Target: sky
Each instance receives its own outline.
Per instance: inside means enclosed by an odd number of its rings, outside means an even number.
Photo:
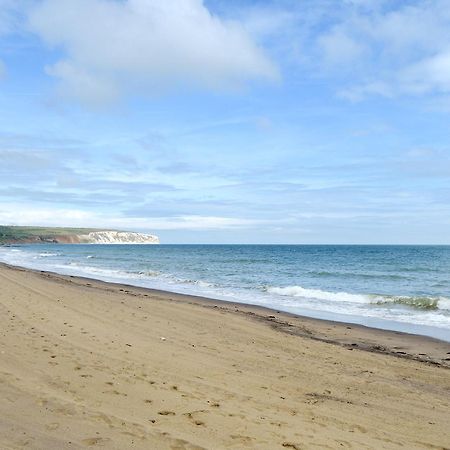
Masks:
[[[447,0],[0,0],[0,223],[14,225],[79,226],[132,230],[157,234],[163,243],[418,244],[450,244],[450,8]]]

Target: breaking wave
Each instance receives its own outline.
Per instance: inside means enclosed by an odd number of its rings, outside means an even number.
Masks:
[[[356,294],[344,292],[331,292],[318,289],[309,289],[298,286],[289,286],[285,287],[268,287],[263,289],[269,293],[282,296],[299,297],[320,301],[352,303],[367,304],[389,306],[389,304],[396,305],[401,305],[416,309],[425,310],[439,310],[450,311],[450,298],[443,297],[421,296],[401,296],[374,294]]]
[[[25,245],[18,248],[0,246],[0,261],[14,265],[75,276],[91,277],[102,280],[236,302],[247,303],[307,316],[348,322],[433,336],[450,342],[450,282],[448,275],[450,268],[450,250],[439,248],[416,249],[412,255],[409,248],[322,247],[270,246],[130,246],[66,246],[53,245]],[[391,259],[386,260],[387,252]]]

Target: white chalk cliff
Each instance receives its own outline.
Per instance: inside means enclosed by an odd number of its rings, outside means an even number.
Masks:
[[[159,244],[159,238],[154,235],[133,232],[111,231],[95,231],[88,234],[78,236],[80,243],[99,244]]]

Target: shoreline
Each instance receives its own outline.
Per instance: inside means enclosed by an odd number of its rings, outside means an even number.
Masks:
[[[15,266],[1,262],[0,267],[5,267],[15,270],[29,272],[59,281],[131,294],[139,293],[145,295],[158,295],[169,301],[187,302],[209,308],[217,308],[223,311],[245,315],[253,319],[264,323],[276,330],[302,337],[348,348],[383,354],[401,358],[410,359],[447,368],[450,368],[450,343],[433,337],[422,335],[378,328],[353,323],[314,318],[278,310],[262,306],[236,302],[137,286],[124,283],[109,282],[93,278],[73,275],[65,275],[54,272]]]
[[[319,448],[396,449],[448,448],[450,437],[448,426],[450,380],[448,368],[450,345],[430,338],[300,317],[266,309],[72,276],[66,276],[0,264],[0,436],[0,448],[7,450],[30,448],[53,450],[74,450],[99,447],[111,449],[202,450],[208,449],[311,450]]]
[[[140,249],[131,250],[131,255],[140,254],[138,260],[123,258],[127,251],[116,252],[111,247],[92,251],[85,245],[70,251],[61,246],[46,246],[43,252],[32,246],[4,252],[1,259],[5,263],[32,269],[54,272],[60,274],[92,278],[112,283],[118,283],[226,301],[260,306],[291,313],[295,315],[404,333],[427,336],[450,343],[450,318],[447,314],[450,300],[444,291],[436,291],[426,278],[422,280],[422,276],[400,274],[390,275],[390,269],[379,267],[377,274],[358,273],[348,279],[330,267],[324,272],[307,269],[305,278],[297,279],[291,275],[286,279],[258,273],[236,275],[243,269],[233,263],[228,267],[229,262],[225,257],[226,267],[210,270],[208,260],[212,257],[211,264],[215,264],[213,246],[207,244],[200,260],[195,260],[195,270],[189,269],[189,264],[177,267],[177,258],[186,258],[186,252],[175,245],[166,257],[166,251],[156,251],[156,260],[147,259],[147,251],[141,254]],[[380,265],[380,255],[375,257],[376,264]],[[219,261],[227,254],[219,252]],[[281,273],[284,262],[280,261]],[[261,246],[256,246],[258,255]],[[229,279],[230,272],[235,274]],[[114,254],[113,260],[107,261]],[[306,260],[312,256],[305,255]]]

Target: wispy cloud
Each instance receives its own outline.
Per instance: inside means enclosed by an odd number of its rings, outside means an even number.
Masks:
[[[375,2],[377,7],[370,10],[358,8],[352,3],[347,9],[347,15],[337,20],[330,28],[319,35],[317,41],[322,52],[322,62],[336,71],[341,70],[343,66],[353,72],[345,87],[341,90],[340,95],[353,101],[375,96],[392,96],[432,94],[440,95],[448,93],[450,89],[450,15],[447,0],[426,0],[419,2],[399,2],[394,4],[386,2]]]
[[[119,217],[82,209],[64,208],[48,208],[36,206],[30,209],[24,209],[22,203],[0,203],[0,223],[14,225],[18,224],[23,225],[64,226],[87,227],[97,226],[109,229],[120,228],[125,228],[137,230],[227,230],[252,228],[264,222],[261,221],[228,217],[189,215],[184,216],[151,218],[145,217]]]
[[[4,35],[10,33],[14,31],[18,25],[19,18],[18,17],[25,6],[27,0],[0,0],[0,35]]]

